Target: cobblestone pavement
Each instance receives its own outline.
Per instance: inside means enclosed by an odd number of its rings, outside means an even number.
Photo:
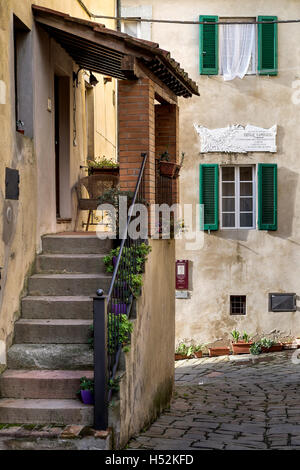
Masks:
[[[292,351],[260,355],[253,361],[250,357],[236,356],[184,360],[175,362],[175,392],[170,409],[165,411],[149,429],[132,439],[128,445],[128,449],[186,450],[217,449],[223,450],[270,449],[300,449],[300,351],[298,350],[299,364],[292,360]]]

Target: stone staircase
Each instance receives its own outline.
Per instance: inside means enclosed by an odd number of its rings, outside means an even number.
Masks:
[[[70,424],[93,425],[93,406],[83,405],[76,396],[81,376],[93,377],[93,352],[88,344],[89,327],[92,323],[93,307],[92,297],[99,287],[107,292],[111,278],[105,274],[103,258],[113,245],[111,239],[100,240],[94,235],[61,234],[45,236],[42,241],[43,253],[36,258],[36,273],[28,281],[28,296],[22,300],[22,318],[16,322],[14,343],[8,352],[8,368],[0,377],[0,423],[20,423],[66,425]]]

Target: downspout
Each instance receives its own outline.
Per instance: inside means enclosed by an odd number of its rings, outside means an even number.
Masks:
[[[117,161],[119,161],[119,126],[118,99],[118,81],[116,78],[115,83],[116,95],[115,93],[116,99],[115,105],[116,107],[116,153]],[[116,0],[116,14],[117,18],[119,18],[121,14],[121,0]],[[121,31],[121,24],[120,20],[117,20],[117,31]]]

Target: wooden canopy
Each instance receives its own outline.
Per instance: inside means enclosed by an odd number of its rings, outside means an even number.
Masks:
[[[135,78],[135,64],[141,64],[162,82],[177,96],[190,97],[194,94],[199,95],[198,88],[195,82],[191,80],[177,62],[171,58],[169,52],[159,48],[159,44],[132,37],[124,33],[109,29],[103,25],[95,22],[75,18],[63,13],[34,5],[32,7],[36,22],[42,27],[61,45],[77,64],[81,68],[120,79]]]

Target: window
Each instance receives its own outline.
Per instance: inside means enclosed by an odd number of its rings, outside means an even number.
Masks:
[[[269,311],[278,312],[287,312],[296,311],[296,294],[274,293],[270,293],[269,296]]]
[[[219,218],[222,229],[252,229],[256,227],[256,192],[258,198],[257,209],[258,213],[257,222],[257,228],[260,230],[277,230],[277,164],[265,163],[259,163],[257,174],[257,186],[255,167],[251,165],[221,166],[217,164],[200,164],[199,191],[199,198],[204,214],[204,226],[200,230],[213,231],[219,230]]]
[[[239,228],[250,229],[255,227],[255,166],[227,166],[225,167],[221,167],[221,228]]]
[[[223,74],[224,80],[231,80],[237,77],[242,78],[247,74],[252,74],[257,72],[261,75],[277,75],[278,66],[277,47],[277,23],[269,23],[277,20],[277,16],[258,16],[257,21],[262,23],[256,24],[254,19],[244,18],[238,18],[226,19],[215,16],[200,16],[199,20],[208,24],[200,24],[200,74],[211,75]],[[219,25],[214,24],[219,21],[223,21],[253,22],[254,24]]]
[[[256,62],[257,30],[256,24],[229,24],[227,25],[220,25],[220,73],[223,77],[225,81],[232,80],[237,77],[242,78],[247,74],[256,74]],[[249,21],[255,21],[255,19],[249,19]]]
[[[151,41],[152,32],[151,31],[151,22],[142,22],[138,20],[142,18],[148,19],[152,18],[152,5],[142,5],[144,6],[132,7],[121,7],[121,17],[133,18],[127,21],[123,20],[121,23],[121,31],[129,35],[134,37]]]
[[[232,295],[230,297],[230,315],[246,315],[246,296],[244,295],[240,296]]]

